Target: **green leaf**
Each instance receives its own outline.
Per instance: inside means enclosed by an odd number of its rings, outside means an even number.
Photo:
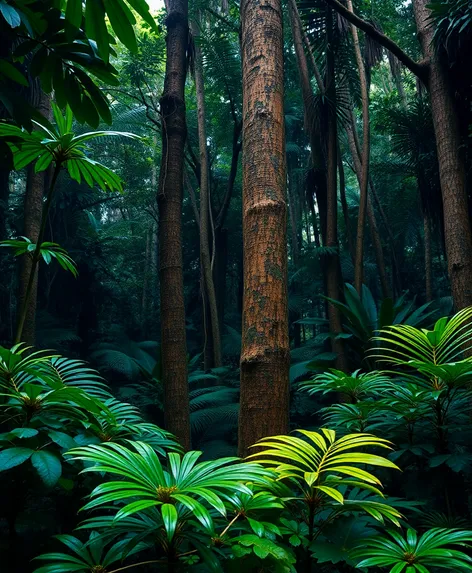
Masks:
[[[73,438],[66,433],[55,430],[49,430],[48,434],[52,441],[59,445],[62,448],[68,450],[78,446]]]
[[[13,6],[10,5],[3,1],[0,4],[0,12],[7,23],[13,28],[20,26],[21,22],[20,16]]]
[[[177,526],[178,518],[178,514],[176,509],[174,505],[170,504],[163,504],[161,507],[163,521],[164,525],[167,535],[167,539],[170,543],[172,540]]]
[[[95,39],[98,47],[98,53],[105,62],[108,62],[110,50],[109,45],[109,37],[105,19],[105,9],[103,5],[103,0],[86,0],[85,19],[86,30],[90,38]]]
[[[68,0],[66,9],[65,14],[66,21],[75,28],[79,29],[82,19],[82,0]]]
[[[3,59],[0,59],[0,73],[19,84],[28,87],[29,83],[25,76],[13,65],[9,62]]]
[[[106,12],[114,31],[119,39],[127,48],[133,52],[137,52],[137,44],[133,26],[127,13],[129,10],[124,4],[122,0],[104,0]]]
[[[41,479],[45,485],[51,487],[55,485],[61,476],[62,468],[60,460],[53,454],[47,451],[42,450],[34,452],[31,457],[31,461]]]
[[[34,450],[27,448],[15,447],[4,450],[0,453],[0,471],[4,471],[17,466],[23,463],[29,459],[33,455]]]
[[[22,439],[30,438],[35,436],[39,433],[37,429],[25,427],[26,428],[16,428],[12,430],[8,433],[8,436],[15,437]]]
[[[133,9],[142,17],[144,21],[150,25],[153,30],[157,32],[159,29],[152,14],[150,14],[149,10],[149,6],[145,0],[127,0]]]

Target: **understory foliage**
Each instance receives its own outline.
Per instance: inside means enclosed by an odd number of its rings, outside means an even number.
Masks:
[[[9,573],[183,573],[355,573],[459,573],[472,571],[472,310],[468,287],[472,259],[467,240],[472,200],[472,77],[472,3],[468,0],[429,0],[427,24],[423,30],[414,13],[425,0],[305,0],[236,2],[203,0],[73,0],[0,0],[0,570]],[[255,55],[257,65],[248,62],[245,23],[254,5],[260,16],[249,26],[256,34],[277,17],[280,37],[268,32],[264,48],[279,45],[280,84],[260,85],[263,100],[284,94],[276,113],[262,101],[254,101],[256,117],[267,122],[255,144],[280,142],[280,157],[271,154],[266,167],[248,152],[248,89],[270,57]],[[241,350],[250,338],[255,348],[245,366],[253,370],[283,356],[285,366],[272,371],[281,377],[252,385],[262,404],[248,403],[243,427],[263,425],[284,399],[283,417],[291,426],[285,435],[264,435],[242,460],[238,452]],[[278,296],[248,289],[248,251],[266,234],[275,207],[287,211],[276,230],[287,235],[287,242],[271,236],[250,278],[265,289],[284,277],[287,250],[287,277]],[[165,402],[184,420],[188,452],[168,430],[175,420]],[[264,179],[265,199],[257,205],[247,186]],[[183,288],[160,299],[170,272]],[[170,376],[162,367],[178,354],[182,375]],[[287,318],[281,337],[272,347],[263,345]],[[166,303],[181,319],[160,322]],[[276,199],[267,169],[273,169],[282,194]],[[362,215],[360,190],[368,182],[366,218]],[[168,49],[182,55],[170,74]],[[242,323],[249,309],[257,319],[249,330]],[[172,92],[177,78],[183,88],[183,101]],[[169,152],[174,135],[180,137],[179,153]],[[420,40],[431,31],[429,56]],[[437,75],[445,75],[439,89],[430,89]],[[170,38],[180,28],[180,51]],[[179,395],[167,391],[179,377]],[[267,312],[274,301],[284,316]],[[453,140],[447,153],[439,148],[450,136]],[[350,21],[362,22],[355,35]],[[438,110],[438,98],[450,104]],[[164,215],[167,199],[173,214]],[[162,232],[170,221],[174,232]]]
[[[298,392],[343,398],[318,410],[324,421],[320,429],[298,430],[290,435],[262,438],[246,460],[228,456],[202,461],[202,451],[182,452],[172,436],[144,419],[137,408],[115,399],[102,377],[83,362],[20,346],[0,350],[1,424],[0,481],[10,524],[15,531],[16,522],[37,492],[66,505],[74,498],[74,507],[62,507],[74,531],[61,532],[48,546],[50,550],[36,557],[36,573],[82,572],[91,573],[136,570],[254,571],[307,572],[316,566],[322,571],[372,570],[414,573],[434,573],[438,568],[468,571],[472,563],[472,536],[459,483],[468,477],[472,458],[468,452],[472,361],[464,356],[472,343],[471,309],[465,309],[450,319],[440,318],[430,331],[403,324],[384,326],[373,339],[370,359],[385,369],[347,374],[333,369],[298,384]],[[152,384],[159,386],[159,368],[154,364]],[[215,385],[215,395],[223,390]],[[420,473],[421,483],[413,483]]]

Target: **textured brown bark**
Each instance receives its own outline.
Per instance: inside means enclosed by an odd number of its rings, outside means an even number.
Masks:
[[[40,230],[43,207],[43,200],[47,183],[50,178],[50,171],[35,173],[32,164],[27,170],[26,189],[24,199],[24,212],[23,235],[29,238],[33,243],[37,242]],[[37,294],[38,284],[38,267],[36,269],[26,309],[26,315],[22,333],[22,341],[31,346],[35,346]],[[29,255],[21,258],[19,277],[17,309],[18,316],[24,304],[27,288],[32,266],[32,259]],[[51,112],[49,95],[41,91],[38,104],[38,111],[50,119]]]
[[[336,97],[335,72],[332,33],[333,25],[332,10],[327,8],[327,54],[326,77],[326,90],[327,96],[331,103],[328,112],[327,170],[327,213],[326,236],[326,246],[336,250],[326,256],[326,288],[328,297],[337,300],[342,299],[342,280],[339,259],[339,249],[337,227],[337,152],[338,148],[337,129],[337,120],[335,107]],[[332,342],[333,352],[337,353],[336,368],[344,371],[348,371],[348,363],[345,348],[344,340],[333,337]],[[332,304],[328,303],[328,315],[330,332],[334,335],[340,334],[342,330],[342,323],[340,314]]]
[[[183,185],[184,151],[186,136],[186,125],[184,91],[187,65],[186,54],[188,39],[188,0],[167,0],[166,72],[163,94],[160,101],[162,120],[162,154],[158,193],[157,197],[159,216],[159,258],[162,374],[164,393],[164,412],[166,428],[175,434],[184,448],[190,449],[190,428],[184,298],[183,285],[181,222]]]
[[[356,241],[355,274],[354,282],[357,292],[362,296],[362,289],[364,270],[364,242],[367,208],[368,185],[370,150],[369,102],[369,96],[366,73],[360,47],[357,29],[355,25],[351,23],[351,32],[356,60],[359,76],[362,104],[363,124],[363,140],[361,160],[361,175],[359,184],[360,188],[359,210],[358,215]],[[353,14],[353,6],[351,0],[347,0],[347,6],[349,11]]]
[[[425,273],[425,285],[426,299],[428,302],[433,300],[432,271],[432,242],[431,225],[430,218],[427,212],[425,211],[423,216],[424,228],[424,251]]]
[[[282,8],[280,0],[243,0],[241,4],[243,92],[243,220],[244,288],[242,332],[240,416],[239,425],[239,453],[246,456],[249,446],[264,436],[287,433],[289,428],[289,346],[288,325],[286,227],[287,208],[285,200],[285,144],[283,98],[283,51]]]
[[[204,321],[206,326],[209,321],[208,329],[211,329],[212,349],[213,357],[212,362],[213,367],[220,367],[222,362],[220,330],[218,315],[218,309],[212,270],[209,240],[209,225],[210,213],[209,190],[209,165],[207,147],[205,101],[204,83],[201,47],[196,42],[195,49],[195,79],[197,106],[199,149],[201,171],[200,176],[200,258],[202,270],[204,291],[203,296],[208,306],[208,320]],[[198,30],[198,25],[192,24],[192,32],[196,37]]]
[[[428,0],[414,0],[413,4],[418,33],[424,55],[429,63],[429,89],[433,122],[435,131],[440,180],[443,204],[445,241],[448,264],[448,271],[454,303],[457,310],[472,305],[472,237],[466,188],[465,164],[460,150],[461,142],[458,120],[450,87],[447,68],[434,52],[433,39],[434,29],[430,24],[430,11],[428,7]]]

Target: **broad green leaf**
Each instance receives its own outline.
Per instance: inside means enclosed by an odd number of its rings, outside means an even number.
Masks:
[[[4,450],[0,452],[0,471],[4,471],[10,469],[23,463],[29,459],[35,451],[29,448],[15,447]]]
[[[53,454],[45,450],[35,451],[31,457],[31,461],[42,481],[49,487],[51,487],[55,485],[61,476],[62,470],[61,461]]]

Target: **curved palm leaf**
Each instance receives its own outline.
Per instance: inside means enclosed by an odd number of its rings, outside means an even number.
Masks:
[[[339,370],[331,369],[330,371],[317,375],[312,379],[300,383],[300,389],[306,391],[311,395],[321,392],[325,394],[332,392],[341,393],[347,396],[353,403],[366,397],[376,396],[393,387],[393,383],[387,375],[381,372],[375,371],[362,373],[359,369],[349,375]]]
[[[175,529],[181,510],[190,511],[205,528],[212,529],[213,523],[209,508],[224,516],[227,513],[223,499],[226,494],[237,491],[252,494],[247,482],[262,483],[273,474],[257,464],[244,463],[237,458],[225,458],[214,461],[197,463],[202,452],[189,452],[182,456],[176,453],[168,453],[167,458],[167,465],[163,466],[156,453],[150,446],[142,442],[129,442],[134,451],[118,444],[92,445],[72,450],[68,453],[75,459],[94,463],[95,465],[85,468],[83,472],[104,472],[126,479],[102,484],[95,488],[91,495],[92,499],[83,509],[91,509],[102,507],[111,502],[121,502],[125,504],[115,515],[116,521],[151,508],[159,508],[168,535]],[[169,506],[175,508],[171,513]],[[172,504],[176,504],[178,511]]]
[[[472,346],[472,306],[460,311],[449,319],[445,317],[438,320],[435,324],[433,330],[419,329],[405,324],[390,326],[383,329],[372,339],[380,345],[369,353],[377,360],[381,360],[392,364],[403,365],[411,362],[427,364],[436,366],[454,362],[462,359],[464,355]]]
[[[382,498],[382,494],[378,488],[381,484],[379,479],[363,467],[369,465],[398,469],[396,465],[382,456],[364,452],[365,448],[376,447],[391,449],[390,441],[367,434],[350,434],[337,439],[335,431],[323,428],[320,432],[297,430],[306,439],[290,436],[274,436],[260,440],[256,445],[261,451],[251,455],[249,459],[257,458],[258,462],[275,470],[279,480],[291,479],[303,491],[305,498],[330,503],[338,511],[346,503],[341,487],[354,487],[367,490]],[[376,507],[373,512],[368,509],[369,503],[365,507],[360,501],[356,507],[368,512],[381,521],[384,516],[397,524],[400,514],[389,507]]]
[[[469,548],[472,541],[472,531],[436,528],[428,531],[418,538],[417,532],[409,528],[404,538],[398,531],[388,530],[389,537],[385,536],[364,539],[363,546],[354,551],[354,555],[359,558],[364,558],[357,564],[357,568],[370,567],[384,567],[389,568],[390,573],[429,573],[433,571],[430,567],[458,571],[470,571],[472,567],[472,557],[457,549],[457,546]]]

